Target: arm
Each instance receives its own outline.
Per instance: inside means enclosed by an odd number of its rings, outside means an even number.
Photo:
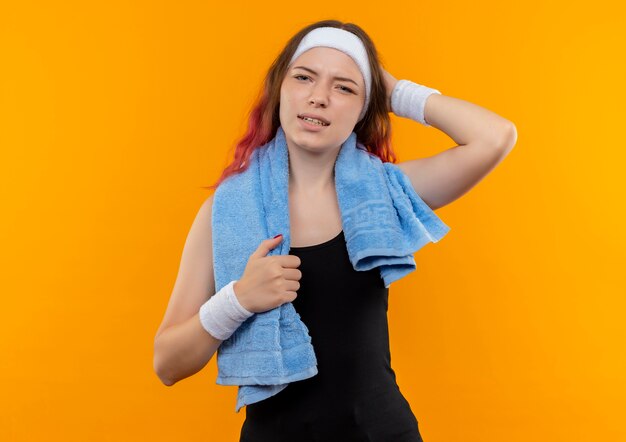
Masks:
[[[164,318],[155,336],[153,364],[156,374],[165,385],[169,386],[200,371],[212,358],[222,341],[210,335],[201,325],[198,312],[201,306],[215,291],[212,256],[211,213],[213,197],[209,196],[200,208],[188,235],[184,248],[178,275]]]
[[[163,384],[171,386],[177,382],[198,372],[207,364],[216,352],[222,341],[212,336],[203,329],[199,321],[198,312],[181,324],[175,324],[163,330],[156,336],[154,346],[154,369]]]
[[[439,129],[448,135],[459,145],[467,145],[476,141],[490,141],[496,145],[511,144],[511,138],[515,131],[515,125],[510,121],[489,110],[467,101],[441,94],[432,94],[427,98],[424,110],[424,118],[428,124]],[[391,94],[398,81],[395,77],[381,67],[385,84],[387,99],[387,106],[390,112],[392,111],[391,100]]]
[[[517,133],[514,123],[478,105],[453,97],[433,93],[427,98],[424,109],[424,118],[428,124],[441,130],[453,139],[458,145],[433,156],[402,162],[397,164],[408,176],[416,192],[433,209],[441,207],[457,199],[477,184],[507,156],[517,141]],[[388,97],[388,107],[391,111],[390,95],[398,80],[383,70]]]
[[[426,103],[424,115],[427,123],[443,131],[459,145],[468,145],[474,142],[489,142],[495,147],[505,149],[514,144],[515,125],[510,121],[485,108],[464,100],[444,95],[434,94],[429,97]]]

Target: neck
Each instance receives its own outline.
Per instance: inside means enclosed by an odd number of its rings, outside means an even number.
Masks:
[[[288,149],[289,155],[289,188],[290,192],[314,196],[334,188],[335,184],[334,179],[334,170],[335,162],[340,148],[323,153],[314,154],[302,149]]]

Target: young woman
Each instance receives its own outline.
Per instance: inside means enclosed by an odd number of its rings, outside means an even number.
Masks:
[[[289,183],[290,255],[265,256],[283,240],[281,236],[263,241],[249,259],[243,276],[230,287],[215,294],[211,223],[212,217],[212,195],[204,202],[192,226],[184,248],[179,273],[165,316],[156,334],[154,348],[154,369],[164,384],[169,386],[203,369],[219,347],[246,318],[291,302],[307,327],[315,345],[319,374],[293,383],[272,397],[248,405],[240,441],[421,441],[417,420],[397,384],[390,360],[387,314],[388,294],[377,269],[356,272],[348,258],[334,178],[334,163],[344,141],[355,131],[358,140],[384,162],[396,162],[390,143],[390,112],[438,128],[459,144],[435,156],[398,163],[416,192],[433,211],[460,197],[489,173],[510,151],[516,142],[516,127],[509,121],[481,107],[406,80],[398,80],[382,68],[373,42],[359,26],[334,20],[326,20],[309,25],[294,35],[273,63],[267,75],[261,95],[250,116],[248,132],[237,145],[233,162],[225,169],[214,188],[230,176],[246,169],[250,153],[273,138],[279,126],[284,130],[289,156]]]

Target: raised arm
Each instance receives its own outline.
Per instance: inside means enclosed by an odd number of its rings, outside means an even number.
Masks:
[[[442,131],[455,141],[458,145],[432,156],[402,162],[397,165],[409,178],[415,191],[433,210],[442,207],[459,198],[483,179],[507,156],[517,142],[517,132],[514,123],[487,109],[476,104],[454,97],[433,93],[426,99],[424,109],[424,122]],[[388,107],[391,111],[391,92],[399,81],[390,74],[383,70],[388,97]]]

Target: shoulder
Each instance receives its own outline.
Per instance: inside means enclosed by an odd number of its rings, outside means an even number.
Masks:
[[[210,235],[212,224],[212,217],[214,198],[214,193],[206,198],[200,207],[196,216],[195,224],[200,224],[204,229],[208,230]]]
[[[214,194],[211,194],[213,195],[208,196],[202,204],[199,210],[202,212],[208,213],[210,215],[212,211],[213,202],[214,198]]]

